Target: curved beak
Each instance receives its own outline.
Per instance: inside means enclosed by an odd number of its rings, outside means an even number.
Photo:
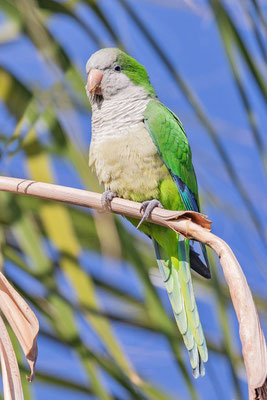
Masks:
[[[100,70],[96,69],[92,69],[88,75],[87,86],[88,91],[94,96],[96,94],[100,95],[102,94],[101,87],[101,82],[103,77],[103,73]]]

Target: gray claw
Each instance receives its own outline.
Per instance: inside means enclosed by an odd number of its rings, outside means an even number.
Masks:
[[[101,202],[102,206],[105,211],[110,211],[111,209],[111,201],[116,197],[118,197],[116,192],[110,191],[112,190],[108,190],[104,192],[103,191],[101,198]]]
[[[137,227],[137,230],[141,225],[141,224],[149,218],[155,207],[164,208],[160,201],[156,199],[152,199],[154,200],[144,201],[142,204],[140,208],[140,213],[143,213],[143,216],[139,223]]]

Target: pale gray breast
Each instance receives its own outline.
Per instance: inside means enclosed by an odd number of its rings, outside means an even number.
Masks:
[[[100,182],[104,184],[106,190],[109,189],[117,192],[120,197],[131,198],[140,201],[143,194],[144,198],[157,198],[159,181],[165,176],[167,170],[160,157],[147,129],[144,124],[143,117],[144,112],[147,105],[150,100],[144,90],[135,86],[128,89],[126,98],[119,96],[108,101],[104,101],[100,109],[96,104],[93,108],[92,125],[92,139],[90,147],[89,161],[89,165],[93,166]]]
[[[126,128],[120,135],[112,135],[101,141],[93,141],[90,148],[90,166],[93,166],[100,182],[104,184],[106,190],[111,190],[117,192],[120,197],[128,198],[138,201],[142,201],[149,198],[156,198],[158,195],[158,188],[159,182],[163,180],[167,173],[167,169],[163,163],[152,140],[143,122],[142,121],[130,128]]]

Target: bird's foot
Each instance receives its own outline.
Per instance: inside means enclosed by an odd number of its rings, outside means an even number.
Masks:
[[[164,208],[160,201],[156,199],[152,199],[154,200],[144,201],[142,204],[140,208],[140,213],[143,213],[143,216],[139,223],[137,227],[137,230],[141,225],[141,224],[149,218],[155,207]]]
[[[101,203],[104,210],[105,211],[111,211],[111,201],[116,197],[118,197],[116,192],[110,191],[112,190],[108,190],[104,192],[103,191],[101,198]]]

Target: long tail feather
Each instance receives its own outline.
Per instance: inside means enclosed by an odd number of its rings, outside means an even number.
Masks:
[[[153,242],[155,249],[158,265],[169,296],[176,322],[181,333],[186,347],[189,353],[190,361],[193,371],[193,375],[196,379],[200,375],[205,375],[204,363],[208,358],[208,354],[206,344],[199,317],[196,304],[192,285],[189,258],[189,241],[182,239],[178,239],[178,256],[169,258],[155,240]]]
[[[206,266],[209,272],[211,278],[211,276],[210,267],[208,258],[206,246],[202,243],[201,242],[201,247],[203,255],[205,260]]]
[[[192,269],[203,277],[207,279],[211,279],[211,274],[209,266],[205,265],[200,258],[198,253],[196,252],[192,246],[191,244],[190,247],[190,265],[191,269]],[[205,250],[204,250],[206,253],[206,248],[204,247]],[[203,253],[203,248],[202,251]]]

